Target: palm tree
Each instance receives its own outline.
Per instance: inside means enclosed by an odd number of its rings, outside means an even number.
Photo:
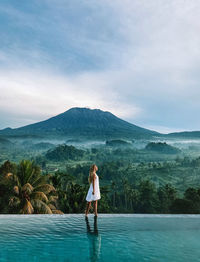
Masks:
[[[33,161],[27,160],[22,160],[19,165],[16,174],[12,173],[8,173],[5,177],[9,182],[10,187],[11,191],[11,195],[9,199],[9,205],[11,209],[11,212],[15,212],[23,214],[40,214],[38,213],[47,214],[51,214],[55,213],[64,214],[55,207],[57,198],[56,194],[55,196],[56,191],[53,185],[46,183],[50,175],[44,175],[46,176],[41,175],[41,171],[39,166],[35,165]]]

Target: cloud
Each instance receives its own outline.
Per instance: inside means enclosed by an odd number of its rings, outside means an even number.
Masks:
[[[0,87],[1,93],[0,102],[0,108],[1,112],[6,110],[8,114],[15,114],[17,111],[18,125],[14,127],[22,126],[22,121],[26,124],[31,124],[33,119],[43,120],[50,117],[65,111],[72,107],[82,107],[99,108],[103,110],[112,112],[120,117],[124,117],[136,115],[140,112],[140,108],[130,104],[124,104],[120,105],[119,94],[114,92],[115,91],[109,88],[111,79],[105,78],[105,74],[99,73],[84,73],[79,75],[67,77],[62,75],[54,75],[46,74],[36,71],[18,71],[8,71],[0,73]],[[1,115],[1,119],[5,119],[5,115]]]
[[[200,93],[199,84],[200,50],[199,19],[200,3],[194,0],[177,0],[173,1],[147,0],[113,0],[92,1],[67,0],[48,1],[44,0],[28,2],[22,0],[20,6],[17,1],[12,4],[2,4],[0,8],[1,17],[0,34],[2,41],[0,45],[0,91],[1,128],[6,127],[8,123],[14,127],[45,119],[62,112],[73,106],[85,106],[109,111],[135,124],[160,131],[167,130],[177,131],[182,130],[200,129],[196,114],[200,109],[199,101]]]

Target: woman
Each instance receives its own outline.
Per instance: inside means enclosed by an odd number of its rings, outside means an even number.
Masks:
[[[85,212],[85,216],[87,216],[90,208],[91,206],[91,202],[94,201],[94,207],[93,205],[94,211],[94,213],[97,218],[97,200],[99,200],[101,198],[100,193],[99,182],[99,178],[96,172],[98,169],[98,168],[94,163],[90,168],[88,180],[90,185],[86,198],[87,203]]]

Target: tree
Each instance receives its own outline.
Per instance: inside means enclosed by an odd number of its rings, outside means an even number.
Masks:
[[[156,213],[158,209],[159,203],[156,189],[155,184],[148,180],[144,180],[140,182],[138,190],[139,190],[139,202],[138,206],[137,211],[141,213]]]
[[[185,191],[184,195],[185,199],[190,201],[192,202],[192,206],[190,207],[192,207],[191,212],[196,213],[200,213],[200,196],[198,191],[199,190],[191,187],[190,187]]]
[[[191,201],[190,200],[177,198],[177,199],[174,200],[171,207],[171,213],[178,214],[192,214],[194,210],[193,202]]]
[[[39,213],[45,213],[49,214],[56,213],[63,213],[55,207],[57,198],[56,194],[55,196],[56,191],[53,185],[48,184],[47,181],[49,177],[41,175],[41,171],[39,166],[35,165],[33,161],[26,160],[22,160],[18,166],[16,174],[14,173],[7,173],[4,177],[3,183],[9,193],[8,204],[10,213],[32,214]]]
[[[163,186],[158,188],[159,207],[159,212],[162,213],[170,213],[170,209],[173,202],[176,198],[177,193],[176,189],[169,184],[167,184]]]

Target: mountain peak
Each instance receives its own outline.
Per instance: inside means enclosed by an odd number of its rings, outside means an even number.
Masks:
[[[33,124],[10,130],[8,132],[1,130],[0,133],[18,134],[23,135],[43,135],[47,136],[51,135],[55,136],[78,137],[85,137],[95,139],[99,138],[103,139],[112,138],[130,138],[139,137],[150,136],[158,134],[158,133],[135,125],[128,122],[119,118],[113,114],[108,111],[104,111],[100,109],[92,109],[88,107],[73,107],[60,114],[43,121],[38,122]]]
[[[97,109],[93,109],[89,107],[73,107],[71,108],[64,112],[64,113],[69,112],[93,112],[91,111],[95,112],[99,112],[110,113],[109,111],[104,111],[100,109],[96,108]]]

